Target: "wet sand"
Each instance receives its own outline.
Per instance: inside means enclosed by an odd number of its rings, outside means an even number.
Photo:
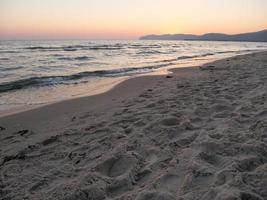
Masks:
[[[171,75],[145,76],[130,79],[121,83],[111,90],[103,94],[61,102],[21,113],[0,118],[0,198],[5,199],[85,199],[100,200],[105,199],[170,200],[175,199],[186,200],[201,199],[205,200],[224,199],[267,199],[267,85],[267,52],[262,52],[225,59],[197,67],[173,69]]]

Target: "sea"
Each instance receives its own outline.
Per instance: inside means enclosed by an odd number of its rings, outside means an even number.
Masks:
[[[0,41],[0,116],[4,114],[28,107],[37,106],[84,96],[93,95],[106,91],[125,79],[138,76],[166,72],[167,69],[179,67],[184,67],[200,65],[214,60],[266,50],[267,50],[267,43],[237,42],[184,41],[147,41],[143,40],[127,41],[99,41],[73,40],[61,41]]]

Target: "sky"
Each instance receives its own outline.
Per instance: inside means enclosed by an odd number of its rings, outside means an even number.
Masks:
[[[184,33],[201,34],[209,32],[220,32],[232,34],[237,33],[259,31],[267,28],[267,0],[0,0],[0,39],[136,39],[142,35],[151,34],[165,34]]]

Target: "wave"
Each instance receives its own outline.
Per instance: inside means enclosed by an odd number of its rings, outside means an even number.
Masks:
[[[21,66],[17,66],[19,67],[7,67],[9,68],[3,67],[5,68],[0,67],[0,70],[3,71],[9,71],[21,69],[24,67]]]
[[[199,55],[185,56],[181,56],[176,58],[163,60],[157,61],[157,63],[166,62],[174,62],[179,60],[190,59],[199,58],[203,57],[212,56],[218,54],[236,53],[240,53],[247,52],[255,51],[256,50],[247,49],[249,50],[233,51],[220,51],[212,53],[201,54]]]
[[[123,45],[117,44],[113,45],[102,45],[88,46],[88,50],[119,50],[123,49]]]
[[[73,61],[77,60],[80,61],[84,61],[92,59],[94,57],[83,56],[79,56],[77,57],[60,57],[56,59],[60,60]]]
[[[238,51],[218,51],[220,52],[216,52],[216,54],[221,54],[230,53],[234,53]]]
[[[136,45],[133,44],[131,45],[129,45],[128,48],[135,49],[149,49],[158,48],[156,49],[161,48],[163,47],[159,45],[140,45],[142,44],[138,45],[140,44],[134,44]]]
[[[205,54],[198,55],[186,56],[182,56],[170,59],[160,60],[155,63],[160,63],[173,62],[181,60],[190,59],[209,56],[216,55],[213,53],[207,53]]]
[[[181,56],[176,58],[161,60],[157,61],[156,63],[172,62],[174,62],[180,60],[188,59],[199,58],[203,57],[212,56],[218,54],[234,53],[239,53],[246,52],[255,51],[253,50],[243,50],[241,51],[220,51],[212,53],[201,54],[199,55],[185,56]]]
[[[71,51],[78,50],[75,47],[77,46],[33,46],[29,47],[26,47],[22,49],[31,50],[36,50],[47,51],[45,50],[50,51],[59,51],[57,50]]]
[[[142,67],[144,68],[124,68],[112,70],[105,70],[89,71],[81,72],[76,74],[60,76],[54,76],[34,77],[28,78],[10,82],[8,82],[0,84],[0,93],[22,89],[25,89],[31,87],[36,87],[49,86],[61,84],[71,84],[66,81],[76,81],[84,78],[93,77],[112,77],[127,76],[150,72],[154,69],[156,69],[173,64],[171,63],[167,63],[169,64],[164,64]]]
[[[5,61],[9,60],[9,58],[0,58],[0,60]]]
[[[64,51],[77,51],[79,49],[73,48],[66,47],[68,48],[63,48]]]
[[[142,51],[135,53],[138,55],[144,55],[155,54],[159,54],[163,53],[163,52],[152,50],[150,51]]]
[[[4,53],[2,54],[7,53],[19,53],[19,51],[5,50],[0,50],[0,54],[1,54]]]
[[[217,54],[215,53],[208,53],[199,55],[188,56],[184,56],[178,57],[178,60],[185,59],[195,58],[202,57],[211,56]]]
[[[86,50],[119,50],[123,48],[123,46],[118,44],[113,44],[115,45],[93,45],[95,46],[87,45],[81,45],[63,46],[36,46],[26,47],[22,49],[30,50],[47,51],[69,51]]]
[[[39,46],[35,46],[33,47],[26,47],[23,49],[34,50],[50,50],[59,49],[59,47],[49,47]]]

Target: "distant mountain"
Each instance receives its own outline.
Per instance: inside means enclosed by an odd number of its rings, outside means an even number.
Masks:
[[[219,33],[210,33],[202,35],[182,34],[174,34],[156,35],[149,35],[141,37],[140,40],[189,40],[208,41],[237,41],[256,42],[267,42],[267,29],[262,31],[257,32],[245,33],[232,35]]]

